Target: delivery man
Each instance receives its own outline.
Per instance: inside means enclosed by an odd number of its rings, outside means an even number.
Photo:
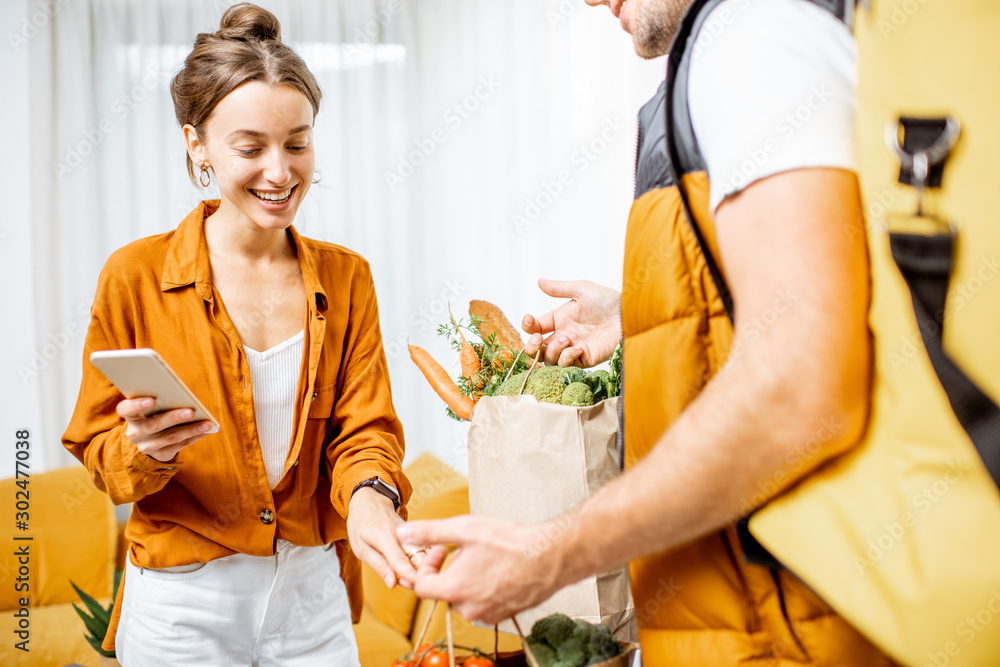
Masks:
[[[788,571],[755,561],[738,520],[857,442],[866,425],[871,358],[868,328],[869,279],[853,146],[855,50],[842,3],[806,0],[586,0],[590,5],[607,4],[644,59],[669,54],[675,85],[662,88],[640,112],[635,200],[628,223],[622,293],[588,282],[539,281],[544,292],[570,301],[541,317],[525,316],[529,354],[542,347],[546,363],[590,366],[608,359],[620,338],[624,338],[624,473],[572,512],[537,527],[472,517],[409,524],[398,529],[401,542],[435,546],[418,572],[417,594],[449,601],[466,617],[492,623],[537,604],[571,582],[630,563],[643,660],[646,666],[806,665],[878,667],[892,663]],[[460,552],[443,572],[444,545],[458,545]],[[664,141],[668,115],[673,142]]]

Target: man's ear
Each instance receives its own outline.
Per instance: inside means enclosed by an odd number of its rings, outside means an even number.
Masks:
[[[183,129],[184,137],[188,154],[196,166],[201,166],[206,162],[205,145],[194,126],[190,124],[184,124]]]

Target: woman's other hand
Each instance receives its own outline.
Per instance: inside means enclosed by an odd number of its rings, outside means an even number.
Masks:
[[[541,346],[545,363],[551,365],[592,367],[610,359],[622,335],[621,306],[621,294],[616,290],[588,281],[559,281],[540,279],[537,284],[548,295],[559,298],[570,298],[569,302],[537,318],[529,314],[524,316],[522,327],[530,336],[525,346],[525,353],[532,358]]]
[[[123,400],[117,406],[116,411],[127,423],[126,436],[142,453],[161,462],[170,462],[179,451],[208,435],[211,425],[208,421],[190,422],[195,412],[188,408],[172,410],[148,417],[141,413],[153,407],[155,403],[154,398],[144,397]]]

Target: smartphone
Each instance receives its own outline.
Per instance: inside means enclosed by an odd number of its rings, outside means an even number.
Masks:
[[[148,415],[181,408],[194,409],[194,415],[190,422],[207,421],[212,425],[209,434],[219,431],[219,424],[190,390],[155,350],[148,348],[133,349],[98,351],[91,353],[90,360],[120,391],[127,398],[151,397],[155,399],[155,405],[142,413]]]

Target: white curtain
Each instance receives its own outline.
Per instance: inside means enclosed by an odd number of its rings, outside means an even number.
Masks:
[[[316,124],[317,168],[322,181],[313,188],[295,223],[302,234],[353,248],[372,262],[395,401],[406,432],[408,461],[427,450],[465,471],[464,426],[446,418],[442,404],[407,357],[406,340],[428,348],[448,369],[458,371],[457,357],[434,331],[446,318],[449,301],[458,317],[473,297],[495,302],[517,323],[525,312],[541,313],[556,304],[535,287],[537,277],[586,278],[620,287],[625,223],[632,197],[636,109],[654,93],[664,72],[664,61],[641,62],[608,10],[585,7],[583,0],[361,0],[344,1],[261,1],[280,18],[284,41],[292,43],[317,77],[325,95]],[[29,65],[30,151],[30,252],[18,257],[23,283],[3,290],[31,289],[33,340],[15,345],[4,379],[6,393],[40,409],[3,417],[4,434],[27,420],[44,468],[75,464],[58,442],[78,396],[84,334],[98,274],[109,253],[132,240],[172,229],[203,195],[187,179],[181,133],[175,121],[167,87],[198,32],[215,30],[227,3],[198,0],[32,0],[26,17],[47,12],[26,43]],[[8,8],[4,25],[20,25]]]

